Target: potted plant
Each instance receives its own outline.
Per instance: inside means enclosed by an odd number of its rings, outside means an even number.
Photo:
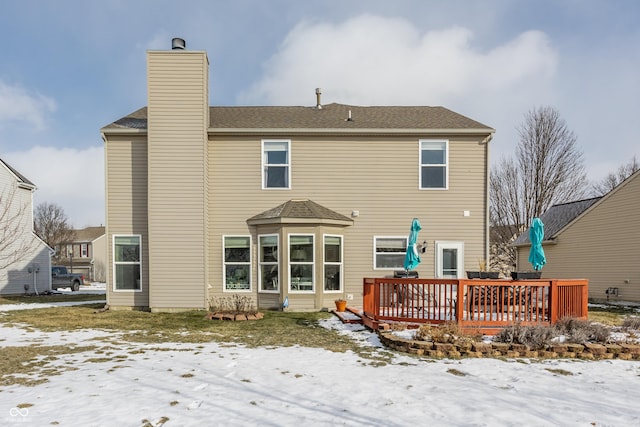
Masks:
[[[346,310],[347,300],[341,297],[335,300],[336,310],[336,311],[340,312],[344,312]]]

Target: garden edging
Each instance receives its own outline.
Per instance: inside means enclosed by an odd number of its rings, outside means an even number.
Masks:
[[[505,357],[510,358],[567,358],[589,360],[604,360],[609,359],[632,360],[640,360],[640,345],[624,343],[620,344],[604,344],[587,343],[583,344],[561,343],[551,345],[543,350],[532,350],[529,346],[520,344],[474,342],[459,344],[412,340],[396,336],[390,331],[377,331],[383,345],[392,349],[415,355],[436,358],[482,358],[486,357],[497,358]]]

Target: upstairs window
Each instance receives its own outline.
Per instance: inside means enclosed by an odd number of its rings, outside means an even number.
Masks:
[[[250,274],[251,268],[251,239],[247,236],[224,236],[224,276],[225,290],[231,291],[244,290],[250,290],[251,278]]]
[[[448,188],[448,141],[444,140],[420,140],[420,189],[444,189]]]
[[[374,257],[375,263],[374,269],[404,269],[404,262],[407,246],[407,237],[374,237],[374,249],[375,253]]]
[[[81,246],[81,257],[83,258],[87,258],[88,256],[88,244],[84,243],[82,243]]]
[[[262,158],[263,168],[262,189],[290,189],[290,140],[263,140]]]

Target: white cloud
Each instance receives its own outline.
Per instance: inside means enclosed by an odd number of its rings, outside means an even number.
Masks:
[[[103,147],[99,146],[81,149],[46,147],[38,146],[27,151],[7,153],[2,158],[38,187],[34,194],[34,207],[43,202],[53,203],[61,207],[75,228],[83,228],[87,226],[97,226],[105,223],[104,192],[104,152]]]
[[[0,80],[0,126],[4,122],[23,121],[31,124],[38,129],[44,128],[47,114],[55,111],[57,107],[54,100],[39,93],[32,93],[17,85],[13,86],[7,84]]]
[[[322,87],[328,102],[352,103],[362,105],[388,105],[392,104],[413,105],[433,105],[458,103],[462,99],[471,99],[475,96],[505,96],[525,83],[529,86],[546,85],[555,72],[558,57],[545,34],[537,31],[528,31],[485,53],[473,47],[473,33],[468,29],[455,26],[440,30],[422,30],[403,19],[363,15],[337,24],[302,22],[291,31],[276,54],[265,65],[265,75],[240,97],[240,103],[293,104],[307,105],[313,102],[314,87]]]
[[[362,15],[337,24],[305,21],[297,25],[288,35],[278,50],[265,65],[263,77],[239,97],[238,104],[291,105],[314,105],[314,88],[322,87],[324,104],[333,102],[360,105],[441,105],[498,129],[492,144],[492,158],[510,154],[517,143],[516,126],[521,123],[526,112],[539,105],[553,105],[555,100],[554,87],[560,57],[546,33],[534,30],[525,31],[490,48],[481,48],[474,45],[474,32],[458,25],[436,30],[419,28],[405,19]]]

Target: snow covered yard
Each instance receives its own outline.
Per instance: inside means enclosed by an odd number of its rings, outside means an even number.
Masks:
[[[0,425],[135,426],[271,425],[276,426],[310,425],[385,426],[425,425],[436,426],[553,426],[627,426],[640,424],[640,362],[614,360],[591,362],[564,360],[531,361],[527,360],[507,361],[493,359],[429,360],[392,353],[381,347],[377,336],[356,325],[342,325],[335,317],[322,322],[324,327],[336,329],[371,348],[381,357],[364,358],[353,353],[336,353],[321,349],[294,347],[251,348],[214,342],[193,344],[177,343],[143,344],[124,341],[118,334],[97,330],[51,333],[4,324],[0,312],[0,346],[47,346],[84,347],[82,351],[58,354],[53,357],[43,357],[42,364],[27,375],[34,378],[48,377],[48,381],[34,386],[0,383]]]

